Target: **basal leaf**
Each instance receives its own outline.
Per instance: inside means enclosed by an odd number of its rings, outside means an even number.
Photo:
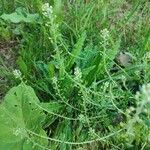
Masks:
[[[17,60],[17,63],[20,69],[23,73],[26,77],[28,73],[28,69],[26,64],[20,55]]]
[[[3,20],[12,22],[13,23],[18,23],[24,20],[26,18],[22,15],[18,14],[15,12],[11,14],[3,14],[1,17]]]
[[[12,22],[13,23],[21,23],[19,22],[33,23],[38,21],[39,15],[37,14],[32,14],[28,13],[24,12],[26,13],[21,12],[20,8],[19,11],[17,10],[13,13],[9,14],[5,14],[5,13],[0,16],[3,20]]]
[[[67,68],[69,71],[75,62],[77,58],[78,57],[79,57],[81,51],[85,41],[86,37],[86,33],[84,31],[83,33],[79,39],[78,40],[73,49],[71,53],[71,55],[68,60],[67,63],[68,63]]]
[[[39,103],[39,101],[33,90],[30,86],[28,86],[23,83],[22,82],[19,86],[15,87],[12,88],[7,94],[4,99],[4,101],[0,106],[0,141],[4,144],[0,144],[0,149],[3,149],[4,146],[7,147],[10,145],[15,146],[13,145],[18,145],[18,147],[21,143],[22,147],[28,140],[29,145],[31,145],[35,142],[40,140],[35,136],[28,133],[30,132],[27,131],[31,131],[37,134],[41,135],[41,132],[43,136],[44,131],[42,128],[43,123],[45,119],[45,114],[37,107],[36,103]],[[47,143],[48,142],[44,139],[43,144]],[[41,142],[40,145],[43,142],[39,141]]]

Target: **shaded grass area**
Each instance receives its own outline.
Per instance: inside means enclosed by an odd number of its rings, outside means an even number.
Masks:
[[[40,0],[30,1],[29,0],[9,1],[1,0],[0,23],[0,39],[2,55],[7,48],[12,51],[8,59],[1,57],[1,68],[2,93],[6,93],[9,88],[19,84],[20,79],[16,79],[12,73],[15,68],[21,71],[21,81],[32,87],[41,103],[37,107],[41,108],[46,115],[46,117],[42,125],[45,132],[43,136],[48,139],[48,144],[46,145],[40,141],[38,145],[35,149],[50,149],[54,150],[58,149],[62,150],[77,149],[86,150],[113,149],[149,149],[149,139],[150,133],[149,124],[150,120],[149,115],[149,102],[146,107],[142,105],[147,103],[148,99],[141,90],[143,84],[148,84],[150,80],[149,66],[150,60],[150,18],[149,11],[150,3],[146,0],[111,0],[94,0],[62,1],[58,0],[54,1],[48,1],[49,5],[44,5],[44,2]],[[17,47],[12,48],[11,41],[17,41]],[[139,91],[141,95],[137,98]],[[34,134],[31,129],[30,134]],[[139,120],[134,119],[138,116]],[[7,56],[10,53],[6,52]]]

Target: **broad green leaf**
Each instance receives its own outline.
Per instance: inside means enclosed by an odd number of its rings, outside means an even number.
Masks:
[[[44,146],[47,142],[47,140],[42,140],[42,142],[41,142],[39,138],[33,135],[29,134],[28,130],[29,131],[31,131],[35,133],[40,135],[42,134],[43,136],[44,131],[42,128],[43,123],[45,119],[45,114],[38,108],[36,104],[40,103],[34,91],[31,87],[26,85],[22,82],[20,85],[11,89],[10,90],[5,97],[3,102],[0,106],[0,140],[2,144],[1,143],[0,148],[1,150],[3,146],[8,147],[9,145],[16,146],[14,145],[20,146],[20,143],[23,148],[24,143],[28,142],[31,146],[34,141],[34,143],[40,141],[41,143],[38,144],[44,144]],[[29,139],[30,136],[30,141]]]
[[[21,22],[26,18],[22,15],[18,14],[15,12],[11,14],[3,14],[1,17],[3,20],[12,22],[13,23],[17,23]]]
[[[5,14],[4,12],[4,14],[0,16],[3,20],[12,22],[13,23],[21,23],[19,22],[33,23],[38,21],[39,15],[38,14],[34,14],[26,13],[27,12],[23,13],[24,12],[19,9],[19,12],[17,9],[16,12],[9,14]]]
[[[7,144],[9,143],[4,143],[0,141],[0,149],[3,150],[20,150],[22,147],[22,143],[21,142],[11,143]],[[32,146],[28,147],[31,148],[31,147]],[[25,150],[27,150],[26,148]]]

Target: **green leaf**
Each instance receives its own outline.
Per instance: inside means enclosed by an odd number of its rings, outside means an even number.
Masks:
[[[91,63],[92,69],[87,75],[85,78],[87,82],[88,87],[94,80],[97,74],[100,63],[101,57],[99,53],[93,60]]]
[[[54,113],[58,113],[59,112],[60,113],[61,108],[64,108],[61,106],[64,106],[56,102],[50,102],[48,103],[42,103],[40,104],[43,109],[47,112],[49,113],[46,117],[44,127],[46,128],[50,126],[58,117],[51,114]]]
[[[3,20],[12,22],[13,23],[18,23],[24,20],[26,18],[24,16],[20,15],[15,12],[11,14],[3,14],[1,17]]]
[[[27,16],[24,20],[24,22],[28,23],[32,23],[37,21],[39,17],[39,15],[37,14],[27,14]]]
[[[17,8],[15,12],[10,14],[5,14],[4,12],[4,14],[0,16],[3,20],[12,22],[13,23],[21,23],[19,22],[33,23],[38,21],[39,15],[37,14],[32,14],[24,12],[25,11],[20,9],[22,8],[18,9]]]
[[[42,103],[40,104],[42,107],[43,108],[47,110],[47,111],[56,112],[59,110],[61,110],[59,109],[63,106],[62,105],[56,102],[51,102],[47,103]]]
[[[49,72],[48,73],[48,68],[47,63],[46,65],[43,61],[39,61],[37,62],[36,62],[35,66],[38,72],[40,72],[40,74],[41,74],[45,77],[47,77]]]
[[[54,138],[59,139],[63,141],[68,141],[68,142],[72,141],[73,138],[71,132],[72,134],[71,125],[71,121],[65,120],[61,122],[60,122],[55,131],[55,133]],[[72,146],[70,145],[69,145],[62,143],[54,143],[56,144],[51,143],[51,148],[53,149],[68,150],[72,150]]]
[[[5,150],[18,150],[22,148],[22,146],[20,142],[18,143],[8,143],[10,144],[6,143],[0,142],[0,149]],[[30,146],[30,148],[31,148],[31,147]]]
[[[3,147],[8,147],[12,145],[12,147],[16,145],[19,146],[23,147],[23,146],[26,142],[30,145],[32,145],[32,143],[44,144],[44,146],[47,142],[47,140],[42,140],[42,141],[37,137],[33,135],[29,134],[28,130],[29,131],[33,132],[40,135],[43,135],[44,131],[42,128],[43,123],[45,119],[45,114],[38,108],[36,104],[40,102],[39,101],[34,91],[31,87],[26,85],[22,82],[20,85],[11,89],[10,90],[5,97],[3,102],[0,107],[0,123],[1,121],[0,128],[0,140],[2,144],[0,144],[0,149],[3,149]]]
[[[48,73],[50,78],[53,78],[55,73],[55,68],[53,63],[52,62],[48,63],[48,67],[47,65],[48,69]]]
[[[28,72],[28,69],[26,64],[22,58],[23,57],[18,57],[17,63],[20,69],[25,76],[27,76]]]
[[[93,67],[92,63],[94,59],[97,55],[99,52],[99,50],[97,46],[93,46],[93,44],[88,44],[81,53],[80,56],[79,60],[78,58],[77,61],[77,65],[81,68],[83,69],[91,67],[91,64]]]
[[[78,56],[79,56],[85,41],[86,37],[86,33],[84,31],[83,33],[76,44],[75,45],[71,53],[71,55],[68,60],[67,63],[68,63],[67,67],[67,71],[68,69],[69,71],[75,62]]]

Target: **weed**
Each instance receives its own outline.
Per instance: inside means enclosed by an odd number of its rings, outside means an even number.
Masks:
[[[10,89],[6,95],[0,107],[0,118],[1,122],[0,129],[0,149],[33,149],[37,150],[46,149],[57,150],[88,149],[92,150],[107,149],[149,149],[150,129],[149,106],[149,84],[150,80],[149,67],[149,31],[150,31],[148,18],[149,12],[149,2],[145,0],[141,1],[137,0],[132,1],[122,0],[102,1],[104,0],[86,1],[81,0],[75,1],[62,1],[58,0],[54,1],[50,0],[44,3],[42,0],[29,1],[21,0],[9,2],[5,0],[1,0],[2,7],[0,19],[0,36],[4,42],[14,39],[18,42],[18,46],[15,51],[16,55],[15,60],[16,65],[12,65],[13,69],[5,66],[2,58],[2,62],[3,77],[10,81]],[[3,88],[3,92],[8,89]]]

